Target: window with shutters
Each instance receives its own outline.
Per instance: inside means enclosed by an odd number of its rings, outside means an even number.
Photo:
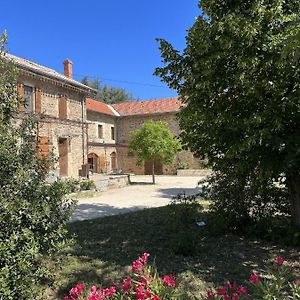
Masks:
[[[61,96],[59,99],[59,118],[62,119],[67,119],[68,115],[67,117],[67,97],[65,96]]]
[[[34,92],[33,87],[28,86],[24,85],[24,98],[23,102],[24,104],[24,108],[25,112],[30,113],[34,111]]]

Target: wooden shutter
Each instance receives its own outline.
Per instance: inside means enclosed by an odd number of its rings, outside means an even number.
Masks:
[[[48,137],[46,136],[39,136],[38,141],[38,157],[40,158],[44,156],[44,157],[48,156],[49,152],[49,144]]]
[[[41,89],[39,88],[35,88],[35,112],[37,113],[41,113]]]
[[[67,98],[65,96],[61,96],[59,99],[59,118],[62,119],[67,119]]]
[[[17,88],[18,97],[19,105],[19,112],[23,112],[25,111],[24,100],[24,85],[22,83],[18,83]]]

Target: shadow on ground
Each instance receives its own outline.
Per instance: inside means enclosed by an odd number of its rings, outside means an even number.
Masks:
[[[199,187],[195,187],[197,188],[163,188],[158,190],[159,193],[161,194],[160,197],[167,198],[171,198],[176,196],[179,194],[183,194],[183,193],[188,196],[189,195],[194,195],[199,193],[200,191],[201,193],[201,188]]]
[[[139,210],[146,208],[145,206],[134,206],[122,208],[116,207],[101,203],[96,203],[94,204],[81,204],[77,205],[75,210],[72,216],[71,222],[76,221],[80,221],[88,219],[92,219],[101,217],[114,215],[118,214],[122,214]]]
[[[300,255],[299,250],[260,241],[247,239],[232,235],[214,236],[208,233],[205,228],[198,228],[197,234],[199,241],[199,245],[194,256],[186,257],[174,254],[170,246],[170,236],[166,221],[170,215],[170,207],[162,207],[97,219],[71,223],[69,225],[70,234],[77,234],[75,246],[70,250],[67,258],[62,268],[61,278],[62,282],[57,298],[61,298],[76,282],[84,282],[89,285],[103,283],[107,285],[111,283],[113,279],[118,280],[123,277],[128,276],[126,272],[132,261],[145,252],[150,252],[152,262],[154,258],[159,271],[163,274],[175,274],[182,278],[181,285],[185,290],[199,289],[199,282],[213,283],[216,287],[224,283],[227,279],[242,282],[247,279],[252,270],[260,271],[265,269],[267,261],[279,255],[291,261],[300,263]]]

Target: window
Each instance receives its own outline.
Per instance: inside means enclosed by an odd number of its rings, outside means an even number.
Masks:
[[[113,127],[111,127],[111,139],[114,140],[115,140],[115,128]]]
[[[34,104],[33,92],[33,88],[29,86],[24,85],[24,108],[27,113],[33,112]]]
[[[67,97],[63,96],[62,96],[58,99],[59,101],[59,118],[62,119],[67,119]]]
[[[103,125],[98,125],[98,137],[99,139],[103,139]]]

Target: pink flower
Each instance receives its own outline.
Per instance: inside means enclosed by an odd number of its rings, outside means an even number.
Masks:
[[[249,281],[254,284],[255,284],[259,283],[261,278],[260,277],[260,276],[253,272],[250,276]]]
[[[72,297],[76,297],[77,298],[82,292],[84,288],[84,285],[81,283],[79,283],[69,291],[69,295]]]
[[[132,280],[129,276],[129,278],[123,280],[121,284],[123,291],[125,292],[131,289],[132,284]]]
[[[226,288],[224,287],[220,288],[218,288],[217,291],[217,295],[224,296],[227,294]]]
[[[141,258],[143,262],[147,262],[147,261],[150,256],[150,254],[145,252]]]
[[[239,297],[238,293],[234,293],[232,296],[232,300],[238,300],[239,298]]]
[[[164,275],[163,280],[166,285],[171,287],[175,287],[175,276],[173,275]]]
[[[214,299],[215,295],[215,293],[214,292],[210,290],[211,291],[207,291],[207,298],[210,299]]]
[[[147,289],[146,291],[143,285],[138,285],[136,289],[136,293],[135,295],[137,300],[140,299],[138,300],[143,300],[151,297],[151,291]]]
[[[243,287],[240,287],[238,290],[238,294],[239,293],[246,296],[247,294],[248,296],[248,292],[247,288]]]
[[[154,295],[151,299],[152,300],[162,300],[162,298],[158,296]]]
[[[103,291],[105,296],[106,295],[112,295],[116,293],[116,288],[113,286],[109,287],[111,288],[105,289]]]
[[[280,266],[286,261],[281,257],[278,257],[275,259],[275,263]]]

